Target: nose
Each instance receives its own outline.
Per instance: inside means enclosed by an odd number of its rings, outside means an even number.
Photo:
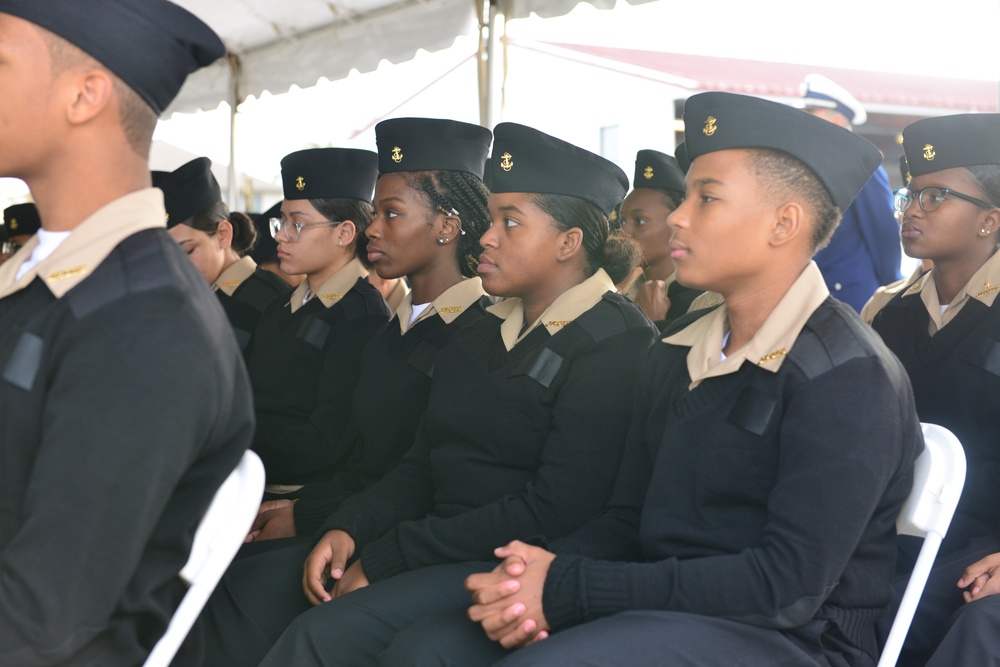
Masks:
[[[366,237],[370,240],[375,240],[381,238],[381,225],[382,215],[377,213],[372,221],[365,230]]]
[[[480,236],[480,245],[484,248],[497,248],[497,234],[495,231],[495,223],[491,223],[485,232]]]
[[[669,214],[667,219],[667,223],[672,229],[685,228],[688,226],[688,208],[690,200],[686,199]]]

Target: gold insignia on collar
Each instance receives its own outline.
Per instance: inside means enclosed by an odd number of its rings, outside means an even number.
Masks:
[[[654,175],[654,169],[650,166],[646,166],[644,170],[643,175],[646,180],[651,180]]]
[[[396,164],[401,163],[403,159],[403,155],[402,150],[399,146],[394,146],[391,153],[391,158]]]
[[[64,270],[54,272],[48,275],[48,279],[51,281],[57,281],[75,277],[88,272],[89,271],[89,267],[83,265],[74,267]]]
[[[716,132],[717,128],[717,119],[712,116],[708,116],[705,122],[704,127],[702,131],[707,136],[712,136]]]
[[[925,160],[930,161],[934,160],[936,154],[932,145],[928,143],[923,148],[923,156]]]
[[[994,285],[987,281],[984,285],[984,289],[977,294],[976,295],[977,298],[982,297],[996,291],[1000,290],[1000,285]]]
[[[572,322],[570,321],[549,321],[545,323],[545,327],[562,327],[566,326]]]
[[[226,281],[219,286],[224,287],[236,287],[242,284],[238,281]]]
[[[339,299],[343,297],[343,293],[329,293],[325,294],[321,294],[317,297],[322,300],[328,300]]]
[[[512,158],[512,156],[509,152],[505,152],[501,157],[500,167],[506,172],[510,172],[514,165]]]
[[[910,292],[914,292],[918,291],[921,287],[921,285],[922,281],[919,281],[910,286],[910,288],[906,291]]]
[[[300,176],[296,177],[295,186],[299,191],[303,191],[306,187],[304,177]]]
[[[438,313],[445,314],[451,314],[458,313],[462,312],[464,308],[460,306],[454,307],[448,307],[440,309]]]
[[[19,226],[19,225],[16,218],[12,218],[9,225],[11,230],[17,230]]]
[[[787,348],[782,348],[778,350],[761,357],[758,363],[762,364],[781,358],[787,354]]]

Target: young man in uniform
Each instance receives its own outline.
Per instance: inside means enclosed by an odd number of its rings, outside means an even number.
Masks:
[[[692,313],[678,321],[652,349],[639,387],[629,441],[610,508],[575,534],[546,548],[514,542],[496,552],[505,561],[492,572],[467,579],[474,603],[468,614],[506,648],[542,639],[505,657],[502,665],[779,665],[870,667],[878,659],[874,625],[890,603],[895,551],[895,517],[912,484],[912,465],[923,444],[909,384],[898,361],[847,305],[831,298],[811,255],[834,230],[841,211],[868,179],[881,157],[871,144],[839,127],[773,102],[728,93],[705,93],[688,99],[685,111],[688,197],[672,216],[672,254],[682,283],[723,295],[724,306]],[[474,644],[467,629],[453,632],[440,650],[464,664],[503,658],[503,648]]]
[[[104,0],[99,3],[70,0],[0,0],[0,87],[11,94],[0,112],[0,174],[26,180],[37,204],[44,228],[0,269],[0,663],[6,667],[57,665],[141,665],[187,589],[177,575],[187,559],[193,532],[205,508],[250,441],[253,425],[249,387],[233,334],[214,295],[166,231],[162,193],[149,187],[148,152],[155,121],[189,74],[225,53],[219,38],[195,16],[165,0]]]

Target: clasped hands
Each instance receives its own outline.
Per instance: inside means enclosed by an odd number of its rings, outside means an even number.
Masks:
[[[545,579],[555,554],[519,541],[514,541],[495,550],[495,555],[503,561],[491,572],[471,575],[465,579],[465,587],[471,594],[473,603],[467,612],[470,619],[481,624],[488,637],[509,649],[520,647],[548,637],[550,628],[543,612],[542,599]]]

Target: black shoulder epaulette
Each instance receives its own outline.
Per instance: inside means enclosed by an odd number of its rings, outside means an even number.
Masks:
[[[346,320],[352,320],[368,316],[383,316],[388,318],[392,316],[385,301],[378,290],[363,278],[359,278],[355,284],[336,305],[342,307]]]
[[[257,312],[262,312],[271,301],[280,296],[285,296],[291,292],[291,287],[280,278],[271,272],[258,269],[240,285],[233,293],[232,298],[253,307]]]
[[[870,356],[874,353],[873,348],[865,339],[863,332],[869,331],[872,336],[878,336],[859,320],[856,327],[847,320],[848,314],[840,312],[840,306],[848,310],[851,308],[829,297],[825,304],[833,303],[834,307],[820,307],[810,317],[789,352],[787,360],[797,366],[807,378],[811,380],[853,359]]]

